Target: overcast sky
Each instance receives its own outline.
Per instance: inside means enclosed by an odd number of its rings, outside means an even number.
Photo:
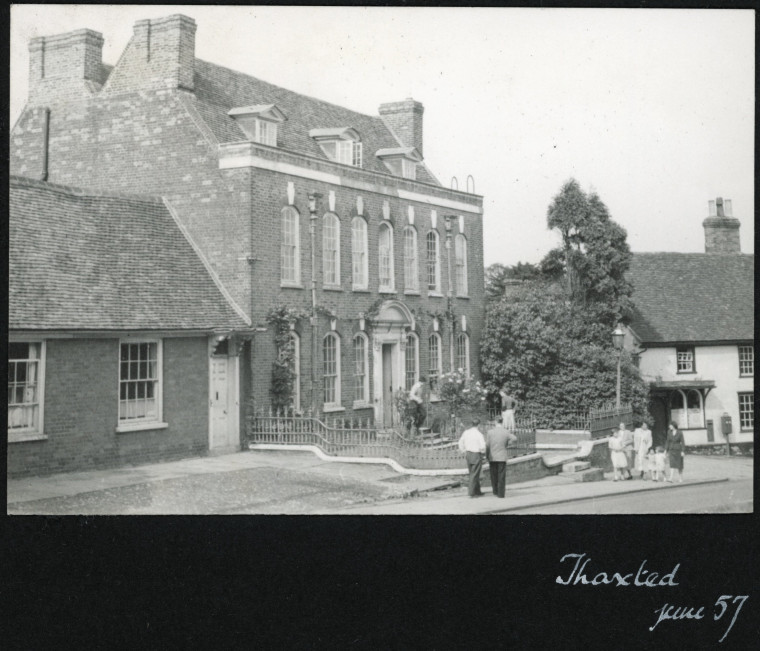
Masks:
[[[474,176],[476,193],[484,195],[485,263],[538,262],[559,240],[546,226],[546,208],[565,180],[574,176],[586,190],[594,189],[626,231],[633,251],[704,251],[703,219],[708,215],[708,200],[719,196],[732,199],[734,215],[740,219],[742,252],[754,253],[754,14],[748,10],[698,10],[246,7],[73,5],[14,5],[11,12],[11,126],[19,116],[27,96],[28,38],[88,27],[104,34],[103,61],[114,65],[129,40],[135,20],[184,13],[197,21],[196,56],[296,91],[376,116],[379,104],[411,97],[424,104],[424,150],[426,163],[445,187],[455,175],[462,190],[468,175]]]

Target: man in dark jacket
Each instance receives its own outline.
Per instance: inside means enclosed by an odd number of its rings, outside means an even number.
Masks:
[[[514,434],[503,427],[503,419],[500,415],[496,420],[496,426],[491,429],[487,432],[486,455],[489,462],[489,466],[492,488],[494,494],[501,498],[505,498],[506,465],[508,458],[507,448],[510,443],[514,443],[518,440]]]

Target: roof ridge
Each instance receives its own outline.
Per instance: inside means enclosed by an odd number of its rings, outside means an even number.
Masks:
[[[19,187],[34,187],[47,190],[76,196],[96,198],[117,199],[122,199],[154,204],[159,204],[163,203],[163,197],[159,195],[98,191],[77,186],[72,186],[54,183],[17,175],[9,175],[9,185]]]
[[[292,93],[301,97],[309,99],[322,104],[330,106],[359,115],[366,118],[377,120],[387,127],[386,123],[382,120],[381,116],[361,112],[336,103],[325,100],[278,85],[245,72],[200,59],[196,57],[196,61],[237,74],[248,77],[258,82],[268,84],[274,88]],[[340,126],[352,126],[350,125],[337,125]],[[393,134],[394,138],[398,138]]]

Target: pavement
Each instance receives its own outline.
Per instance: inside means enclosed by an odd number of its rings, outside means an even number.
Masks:
[[[683,486],[753,478],[753,458],[686,455],[683,485],[639,480],[612,482],[610,472],[603,481],[580,483],[571,476],[561,474],[540,479],[507,485],[506,499],[496,498],[487,487],[484,497],[470,498],[466,495],[465,477],[402,475],[383,464],[340,463],[322,460],[310,452],[248,450],[231,454],[104,470],[96,470],[7,480],[8,514],[117,514],[172,513],[206,514],[217,513],[283,513],[361,515],[425,515],[430,514],[461,515],[486,514],[639,491],[673,490]]]

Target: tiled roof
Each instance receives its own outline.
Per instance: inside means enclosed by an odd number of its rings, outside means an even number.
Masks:
[[[246,328],[247,323],[226,298],[160,198],[120,195],[91,195],[82,190],[11,176],[9,199],[9,328],[14,329],[64,329],[93,330]]]
[[[242,73],[196,59],[194,83],[197,110],[220,143],[241,141],[248,139],[228,111],[237,107],[274,104],[286,115],[286,121],[278,126],[278,144],[284,149],[320,158],[326,157],[317,143],[308,133],[315,129],[353,128],[359,133],[364,149],[364,169],[387,174],[387,167],[374,155],[379,149],[398,148],[401,144],[385,125],[381,118],[360,113],[282,88]],[[440,185],[424,166],[420,164],[417,171],[417,180],[427,183]]]
[[[633,300],[636,308],[631,326],[644,343],[729,341],[738,340],[752,340],[754,336],[754,255],[739,254],[672,253],[635,253],[633,257],[628,276],[634,287]]]

